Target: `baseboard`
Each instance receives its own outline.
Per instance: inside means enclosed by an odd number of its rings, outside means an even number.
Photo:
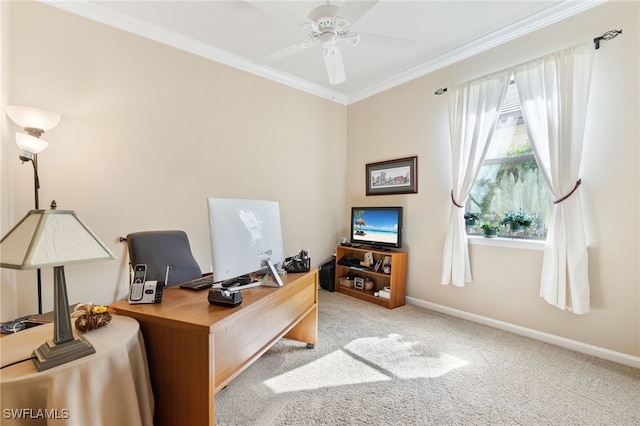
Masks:
[[[406,297],[406,302],[410,304],[474,322],[510,332],[537,340],[552,344],[582,353],[640,369],[640,358],[630,355],[591,345],[581,342],[561,337],[516,325],[463,311],[410,297]]]

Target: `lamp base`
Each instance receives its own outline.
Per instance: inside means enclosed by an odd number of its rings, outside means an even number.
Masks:
[[[78,338],[65,342],[56,344],[53,340],[49,340],[34,350],[33,354],[35,357],[34,362],[38,371],[41,371],[58,366],[82,357],[92,354],[96,352],[93,346],[83,339]]]

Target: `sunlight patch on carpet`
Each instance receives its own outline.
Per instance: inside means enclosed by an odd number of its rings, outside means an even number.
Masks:
[[[392,375],[402,379],[439,377],[455,369],[469,364],[469,362],[444,353],[430,353],[418,342],[403,341],[403,337],[393,333],[385,338],[373,337],[356,339],[345,346],[345,350],[364,360],[368,363],[375,365]]]
[[[287,372],[279,376],[269,379],[263,383],[275,393],[290,392],[353,384],[391,380],[391,378],[378,371],[365,363],[357,360],[343,351],[338,350],[306,365]]]
[[[281,393],[371,382],[387,381],[396,379],[431,378],[441,376],[457,368],[467,365],[469,362],[447,354],[439,353],[428,353],[419,342],[404,341],[401,335],[393,334],[385,338],[373,337],[357,339],[347,344],[344,349],[336,351],[308,364],[267,380],[263,383],[275,393]]]

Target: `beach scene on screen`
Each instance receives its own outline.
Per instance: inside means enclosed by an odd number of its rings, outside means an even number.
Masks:
[[[354,227],[353,240],[373,241],[389,243],[396,243],[398,238],[398,219],[396,211],[386,210],[359,210],[354,216]]]

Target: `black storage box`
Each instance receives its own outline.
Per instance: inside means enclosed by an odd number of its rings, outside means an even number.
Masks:
[[[335,291],[335,258],[332,258],[327,261],[318,267],[319,281],[320,287],[331,292]]]

